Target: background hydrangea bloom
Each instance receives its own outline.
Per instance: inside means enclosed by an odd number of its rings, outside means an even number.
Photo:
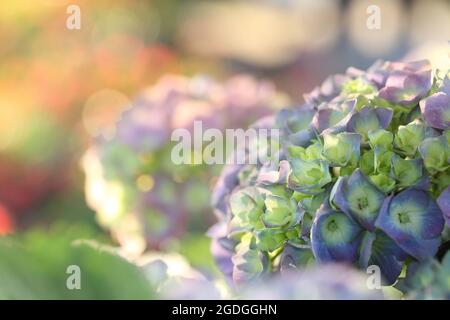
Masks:
[[[145,247],[160,248],[172,239],[180,236],[188,226],[188,212],[191,224],[199,228],[208,224],[208,216],[204,213],[209,212],[208,186],[220,166],[192,165],[173,165],[170,158],[172,144],[170,138],[173,130],[177,128],[186,128],[192,132],[194,120],[201,120],[203,129],[212,128],[222,129],[245,126],[265,114],[286,98],[274,90],[272,84],[243,75],[237,76],[222,84],[200,76],[192,78],[173,75],[169,75],[162,78],[152,87],[142,93],[121,115],[116,124],[115,134],[112,138],[100,136],[84,156],[83,165],[86,175],[86,194],[89,205],[97,212],[99,222],[111,231],[117,240],[131,251],[141,252]]]
[[[272,126],[281,129],[281,141],[278,155],[254,166],[235,165],[225,168],[214,191],[213,203],[218,213],[220,229],[215,228],[209,233],[213,238],[212,252],[225,274],[237,284],[260,278],[288,269],[300,269],[306,265],[343,262],[364,270],[371,265],[377,265],[380,269],[384,286],[394,284],[407,264],[424,261],[435,256],[442,242],[445,222],[444,217],[449,211],[447,197],[450,183],[449,130],[436,114],[447,114],[446,100],[441,101],[441,95],[448,95],[448,77],[443,79],[432,71],[429,61],[406,62],[377,62],[366,71],[349,68],[345,75],[334,76],[305,96],[306,104],[294,110],[280,112],[269,120]],[[254,209],[236,209],[236,201],[243,192],[247,201],[255,204]],[[277,208],[276,223],[266,223],[265,218],[272,213]],[[245,278],[239,276],[243,269],[246,273]]]
[[[327,300],[352,300],[356,299],[373,300],[378,300],[384,298],[380,290],[370,290],[366,284],[367,279],[365,275],[344,265],[335,264],[331,264],[315,268],[309,268],[293,273],[284,274],[265,281],[259,281],[247,285],[239,289],[239,298],[261,300],[279,300],[283,299],[288,300],[296,299]]]

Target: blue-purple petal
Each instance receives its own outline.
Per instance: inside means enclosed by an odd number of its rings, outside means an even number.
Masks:
[[[338,180],[336,187],[333,189],[332,202],[340,208],[345,213],[350,217],[355,220],[367,229],[371,231],[375,231],[375,220],[377,219],[379,211],[385,197],[384,193],[381,191],[369,181],[359,169],[356,169],[350,177],[344,177]]]
[[[280,271],[283,273],[292,271],[306,267],[309,264],[314,260],[314,257],[310,247],[304,246],[300,247],[288,244],[283,248],[280,258]]]
[[[317,261],[322,263],[331,262],[345,262],[352,263],[357,260],[357,253],[360,243],[362,230],[360,226],[343,213],[332,210],[329,206],[323,205],[316,214],[311,230],[311,244],[314,255]]]
[[[225,166],[216,184],[211,197],[211,202],[214,208],[214,211],[220,220],[227,215],[228,211],[228,197],[236,186],[239,184],[238,173],[244,165],[231,164]]]
[[[403,250],[417,259],[420,260],[433,256],[437,251],[441,241],[440,236],[444,226],[444,219],[441,211],[436,203],[426,191],[414,188],[408,188],[396,195],[392,195],[385,199],[379,215],[374,225],[382,230],[400,246]]]
[[[427,123],[432,127],[437,129],[446,130],[450,129],[450,96],[442,92],[438,92],[420,101],[420,107],[423,115]]]
[[[392,119],[393,113],[391,109],[383,108],[378,108],[364,107],[358,112],[354,112],[348,122],[346,126],[346,130],[350,132],[355,132],[360,134],[367,138],[367,135],[370,130],[385,129],[390,123]]]
[[[379,267],[384,281],[384,285],[391,285],[396,281],[402,270],[403,264],[407,257],[407,254],[391,239],[384,233],[380,231],[376,231],[375,233],[371,233],[367,232],[364,236],[361,245],[359,263],[361,268],[365,269],[371,265],[375,265]]]
[[[430,63],[426,60],[407,63],[390,63],[387,68],[391,70],[387,77],[383,88],[379,92],[380,97],[390,102],[401,105],[406,106],[415,104],[428,93],[432,85],[432,72]]]
[[[444,190],[443,190],[437,200],[437,203],[441,210],[446,221],[447,226],[450,226],[450,186],[449,186]]]

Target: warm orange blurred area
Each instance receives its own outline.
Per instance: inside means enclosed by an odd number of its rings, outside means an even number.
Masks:
[[[67,7],[74,1],[59,1],[40,0],[32,2],[22,1],[6,1],[0,8],[0,200],[11,215],[27,212],[64,188],[77,172],[77,157],[87,133],[96,134],[94,126],[113,121],[117,113],[111,105],[122,106],[145,84],[153,82],[166,72],[179,72],[179,63],[176,53],[157,40],[160,30],[159,17],[151,2],[133,1],[116,1],[112,4],[108,1],[75,1],[81,10],[82,24],[80,30],[70,30],[66,27]]]
[[[5,235],[13,231],[13,223],[9,213],[4,207],[0,205],[0,236],[3,235]]]
[[[67,14],[66,8],[70,1],[41,1],[34,1],[31,6],[25,1],[13,1],[0,12],[2,19],[2,45],[0,52],[3,58],[1,63],[0,84],[3,98],[5,93],[9,99],[2,101],[2,105],[13,104],[18,107],[41,111],[58,112],[58,119],[70,117],[71,109],[74,105],[83,103],[87,96],[104,87],[111,87],[131,94],[138,88],[140,83],[152,82],[161,74],[168,71],[177,71],[175,55],[163,45],[154,42],[158,30],[158,26],[145,25],[147,18],[151,18],[153,12],[150,5],[142,6],[142,10],[137,11],[142,17],[138,19],[132,15],[135,11],[135,6],[142,1],[117,1],[112,7],[105,1],[96,1],[95,4],[88,1],[77,1],[82,13],[82,25],[80,30],[67,30],[66,25]]]

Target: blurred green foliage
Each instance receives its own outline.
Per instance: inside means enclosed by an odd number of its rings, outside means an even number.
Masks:
[[[180,241],[181,245],[178,251],[182,255],[186,258],[193,267],[197,269],[216,276],[220,276],[221,274],[218,269],[215,263],[210,250],[211,240],[209,237],[204,234],[195,234],[190,233],[183,237]]]
[[[34,231],[20,235],[0,239],[0,299],[151,299],[156,297],[155,292],[141,270],[135,265],[129,262],[110,249],[93,241],[73,240],[77,238],[82,238],[90,233],[77,227],[63,231],[61,227],[57,227],[48,232]],[[67,286],[68,278],[72,275],[66,271],[70,265],[78,266],[80,270],[81,289],[70,290]]]

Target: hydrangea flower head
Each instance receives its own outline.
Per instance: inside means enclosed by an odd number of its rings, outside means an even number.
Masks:
[[[270,126],[281,129],[280,146],[277,156],[255,165],[231,165],[224,169],[214,192],[213,202],[219,217],[218,225],[209,231],[213,239],[212,251],[223,272],[237,284],[308,265],[342,263],[364,270],[371,265],[379,266],[384,286],[394,284],[408,263],[424,261],[435,256],[441,244],[445,221],[449,219],[450,135],[448,118],[450,106],[447,100],[449,89],[449,75],[442,77],[431,69],[430,63],[426,60],[413,62],[377,62],[366,71],[349,68],[345,74],[330,77],[321,85],[305,96],[306,104],[293,109],[280,111],[272,117]]]

